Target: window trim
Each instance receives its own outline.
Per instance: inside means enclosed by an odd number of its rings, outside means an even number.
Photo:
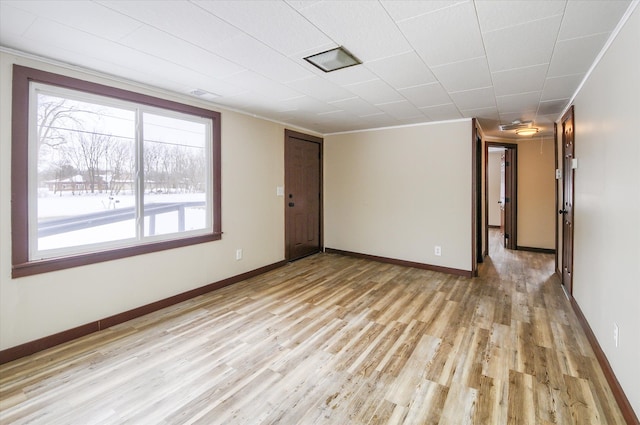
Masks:
[[[13,64],[12,104],[11,212],[12,238],[12,277],[15,278],[118,259],[180,247],[220,240],[222,235],[221,226],[221,113],[143,94]],[[118,99],[145,105],[208,118],[212,120],[213,216],[213,232],[203,235],[153,242],[101,251],[40,260],[29,260],[29,228],[28,167],[29,145],[28,140],[29,128],[29,92],[30,82],[36,82]]]

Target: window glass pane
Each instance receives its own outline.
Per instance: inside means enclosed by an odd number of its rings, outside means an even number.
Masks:
[[[56,250],[128,239],[136,237],[134,214],[135,198],[135,111],[36,91],[37,98],[34,149],[37,160],[36,197],[37,244],[36,251]]]
[[[208,194],[210,190],[210,169],[207,148],[207,142],[211,128],[206,122],[149,113],[144,113],[143,117],[144,209],[144,236],[153,236],[207,229],[211,227],[210,216],[207,212],[211,210],[211,206],[207,207]]]

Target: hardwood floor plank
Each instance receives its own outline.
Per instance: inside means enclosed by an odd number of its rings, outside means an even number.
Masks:
[[[623,424],[623,419],[594,354],[553,272],[553,255],[508,250],[492,245],[491,255],[480,267],[480,277],[471,279],[334,254],[315,255],[255,277],[79,339],[0,366],[0,424],[220,424],[230,425],[303,424],[493,424]]]

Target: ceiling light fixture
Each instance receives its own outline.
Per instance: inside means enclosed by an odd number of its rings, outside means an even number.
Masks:
[[[338,47],[333,49],[306,57],[304,59],[313,65],[325,72],[330,72],[362,63],[348,51],[342,47]]]
[[[528,136],[536,134],[538,132],[538,128],[534,127],[529,127],[531,128],[524,128],[516,129],[515,132],[517,135],[522,136]]]

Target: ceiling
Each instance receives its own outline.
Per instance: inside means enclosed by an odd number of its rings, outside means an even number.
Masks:
[[[414,1],[386,0],[352,1],[278,0],[248,1],[128,1],[124,0],[18,1],[0,0],[0,46],[187,95],[196,89],[207,91],[201,100],[324,134],[355,130],[476,117],[487,134],[515,138],[514,131],[500,133],[496,124],[531,119],[545,134],[552,134],[553,126],[632,1],[561,0],[525,1]],[[342,45],[364,63],[326,74],[305,61],[304,57]]]

